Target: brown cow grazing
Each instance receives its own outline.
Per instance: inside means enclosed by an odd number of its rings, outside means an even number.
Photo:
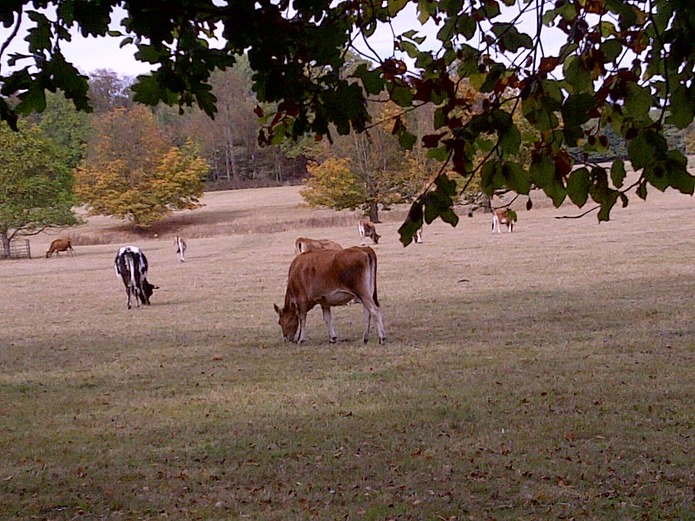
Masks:
[[[492,233],[493,232],[501,233],[500,223],[507,226],[507,231],[511,233],[513,230],[513,221],[506,208],[500,208],[498,209],[493,209]]]
[[[358,228],[360,239],[360,243],[363,247],[365,244],[365,238],[367,237],[371,238],[374,244],[378,244],[378,241],[381,235],[377,234],[375,225],[371,221],[360,220],[358,224]]]
[[[376,321],[380,345],[386,341],[386,337],[377,294],[377,258],[375,252],[369,247],[352,247],[339,250],[314,250],[296,256],[289,269],[288,282],[283,309],[274,304],[285,341],[300,343],[306,339],[306,314],[318,304],[322,307],[324,319],[329,329],[329,342],[334,343],[337,339],[330,308],[334,306],[344,305],[356,298],[360,300],[364,307],[365,327],[362,340],[367,343],[372,316]]]
[[[322,249],[334,250],[338,250],[342,249],[342,246],[336,242],[328,239],[317,239],[303,238],[299,237],[295,242],[295,252],[297,255],[304,252]]]
[[[46,253],[46,258],[48,258],[55,252],[58,257],[60,252],[67,252],[69,256],[74,254],[74,250],[71,245],[71,239],[64,239],[60,238],[52,241],[50,245],[49,249]]]

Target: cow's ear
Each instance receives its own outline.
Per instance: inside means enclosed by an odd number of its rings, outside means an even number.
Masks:
[[[281,314],[281,311],[279,307],[275,304],[273,304],[275,312],[279,315]]]
[[[153,285],[153,289],[160,289],[160,287],[155,285],[154,287]]]

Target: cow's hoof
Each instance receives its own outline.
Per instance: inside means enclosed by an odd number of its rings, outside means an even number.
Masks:
[[[379,343],[380,345],[384,345],[386,342],[386,337],[384,337],[379,339]]]
[[[337,337],[330,337],[329,339],[329,343],[333,344],[337,342]]]

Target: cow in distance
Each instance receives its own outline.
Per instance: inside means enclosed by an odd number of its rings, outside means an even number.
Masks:
[[[510,214],[506,208],[500,208],[496,209],[493,209],[492,222],[492,232],[501,233],[501,224],[507,226],[507,231],[511,233],[513,230],[513,226],[514,224]]]
[[[374,244],[378,244],[381,235],[377,234],[375,225],[371,221],[361,220],[358,223],[358,230],[360,238],[360,245],[365,246],[365,240],[367,237],[371,238]]]
[[[146,256],[137,246],[126,246],[119,249],[114,262],[114,268],[117,276],[124,284],[127,295],[127,308],[131,310],[131,297],[135,296],[136,307],[140,307],[140,302],[144,305],[150,305],[150,299],[154,289],[159,289],[159,287],[151,284],[147,279],[148,271],[148,262]]]
[[[180,263],[185,261],[184,255],[187,248],[186,242],[183,238],[178,235],[176,235],[174,243],[175,244],[176,252],[178,256]]]
[[[50,245],[49,249],[46,253],[46,258],[50,258],[54,251],[59,258],[59,252],[66,252],[70,256],[74,254],[74,250],[71,245],[71,239],[60,238],[52,241]]]
[[[329,239],[313,239],[300,237],[295,240],[295,254],[305,253],[303,252],[322,249],[337,250],[342,249],[342,246],[338,243]]]

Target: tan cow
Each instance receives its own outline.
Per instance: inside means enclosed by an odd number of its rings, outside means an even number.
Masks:
[[[46,253],[46,258],[48,258],[55,252],[58,257],[60,252],[67,252],[69,256],[74,254],[74,250],[71,245],[71,239],[66,239],[60,238],[52,241],[50,245],[49,249]]]
[[[381,235],[377,234],[375,225],[372,222],[364,220],[360,220],[358,224],[358,230],[360,238],[360,243],[363,247],[365,244],[365,238],[367,237],[371,238],[374,244],[378,244],[378,241]]]
[[[492,233],[493,232],[501,233],[500,223],[507,226],[507,231],[511,233],[513,230],[513,221],[506,208],[500,208],[498,209],[493,209]]]
[[[295,252],[297,255],[304,252],[322,249],[334,250],[338,250],[342,249],[342,246],[336,242],[328,239],[312,239],[299,237],[295,242]]]
[[[362,340],[367,343],[372,316],[376,321],[380,345],[386,341],[385,332],[377,294],[377,258],[375,253],[370,247],[355,247],[338,250],[314,250],[296,256],[289,269],[284,305],[282,309],[274,304],[285,341],[301,343],[306,339],[306,314],[318,304],[322,307],[324,319],[329,329],[329,342],[334,343],[337,339],[330,308],[334,306],[342,306],[357,298],[364,307],[365,328]]]

